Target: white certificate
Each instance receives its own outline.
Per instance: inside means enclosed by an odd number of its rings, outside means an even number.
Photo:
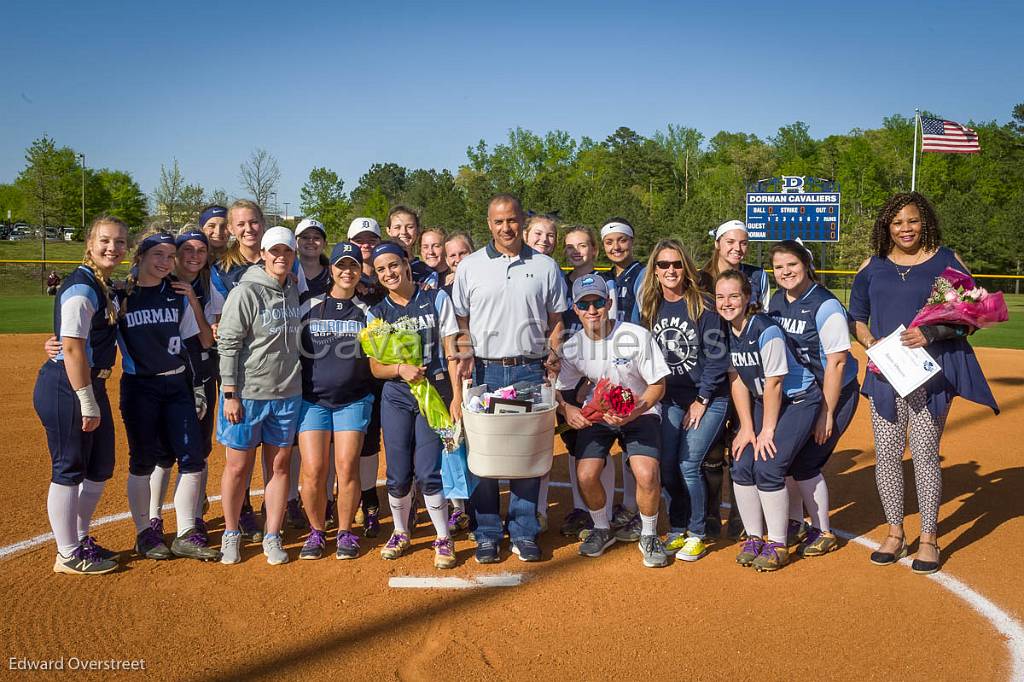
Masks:
[[[874,363],[900,396],[904,398],[931,378],[942,371],[935,359],[922,348],[908,348],[901,343],[900,335],[906,328],[902,324],[894,332],[866,350],[869,359]]]

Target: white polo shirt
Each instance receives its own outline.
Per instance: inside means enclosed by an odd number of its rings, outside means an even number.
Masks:
[[[458,265],[452,296],[456,316],[469,318],[469,328],[476,358],[497,359],[518,357],[541,358],[547,354],[548,315],[567,310],[567,292],[563,275],[555,261],[524,244],[519,254],[512,257],[506,256],[494,249],[493,242],[463,259]]]

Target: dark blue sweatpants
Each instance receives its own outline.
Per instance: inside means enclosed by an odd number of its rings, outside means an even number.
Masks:
[[[811,437],[822,398],[815,385],[807,394],[795,400],[784,398],[774,435],[776,455],[765,460],[754,460],[754,447],[748,444],[738,459],[734,459],[731,466],[731,478],[737,485],[756,485],[757,489],[766,492],[781,490],[785,485],[785,478],[797,454]],[[760,432],[763,421],[763,402],[759,399],[754,401],[754,426],[755,434]]]
[[[387,490],[390,495],[401,498],[409,494],[414,476],[424,496],[442,492],[441,463],[442,443],[437,433],[429,426],[407,384],[399,381],[387,381],[383,387],[380,412],[386,461]],[[441,381],[431,381],[446,405],[452,401],[452,390],[446,374]]]
[[[70,384],[63,362],[47,361],[39,371],[33,394],[34,407],[45,429],[52,462],[51,482],[61,485],[78,485],[85,479],[100,483],[111,478],[115,459],[115,433],[112,413],[106,390],[106,380],[93,377],[91,382],[100,412],[100,424],[93,432],[82,432],[82,418],[79,400]]]
[[[129,445],[129,473],[138,476],[149,476],[168,453],[178,462],[179,473],[193,473],[202,471],[206,458],[201,427],[195,411],[194,395],[185,373],[168,376],[143,376],[122,374],[120,407]]]

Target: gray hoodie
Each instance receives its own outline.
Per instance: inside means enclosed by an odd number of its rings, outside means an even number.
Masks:
[[[301,394],[300,335],[300,307],[297,288],[289,278],[283,286],[259,265],[248,269],[226,299],[218,329],[217,341],[222,385],[233,386],[243,399],[270,400],[293,397]]]

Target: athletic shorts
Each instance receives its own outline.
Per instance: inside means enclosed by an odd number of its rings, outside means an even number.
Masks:
[[[661,421],[658,415],[644,414],[619,429],[600,422],[578,432],[575,450],[576,459],[597,458],[605,458],[609,456],[611,447],[618,438],[625,457],[641,456],[659,459],[661,447]]]
[[[243,410],[243,420],[237,424],[230,424],[224,415],[222,403],[217,425],[217,440],[227,447],[238,450],[251,450],[261,443],[279,447],[291,447],[297,427],[302,400],[301,394],[293,397],[270,400],[241,399]]]
[[[354,431],[365,433],[368,426],[373,408],[374,396],[370,393],[362,398],[346,405],[334,408],[326,407],[303,400],[300,412],[298,429],[299,433],[306,431],[326,431],[331,432]]]

